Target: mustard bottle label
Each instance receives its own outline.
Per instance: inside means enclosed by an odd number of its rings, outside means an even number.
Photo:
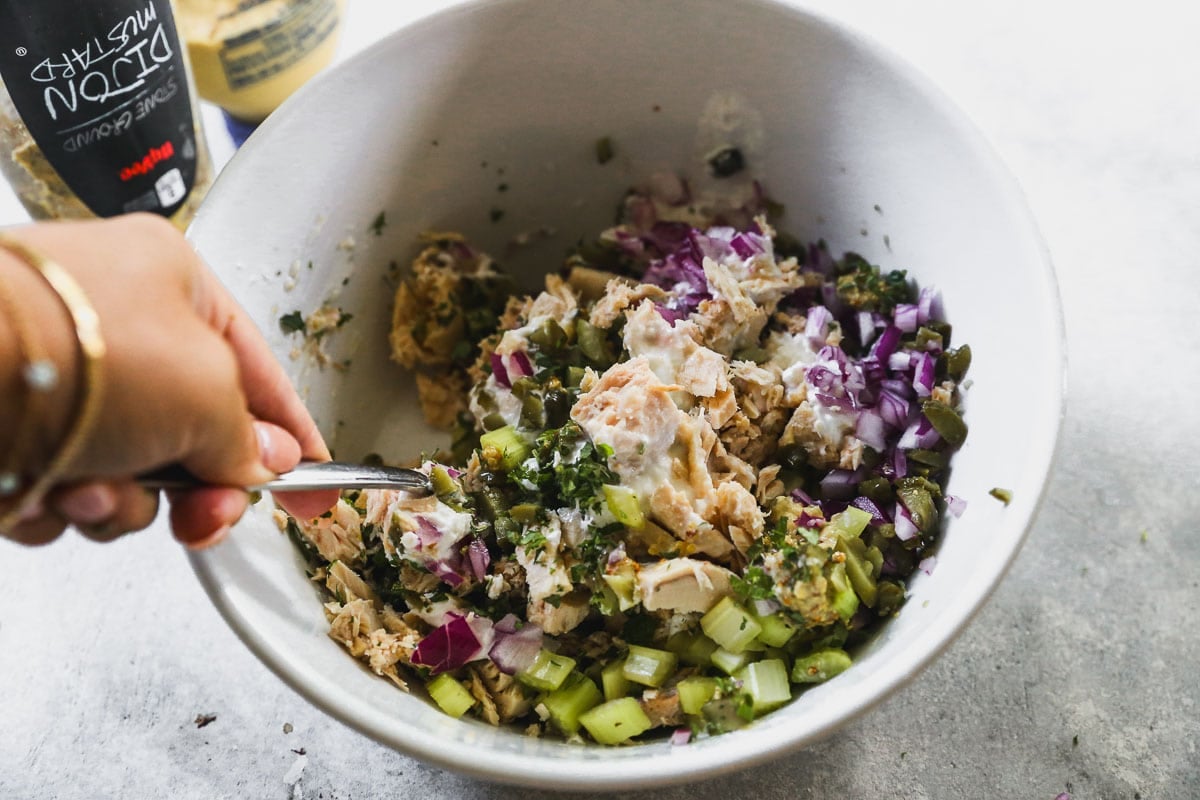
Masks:
[[[293,0],[276,18],[261,26],[252,28],[222,41],[218,54],[227,85],[234,90],[250,87],[286,71],[328,40],[337,30],[339,22],[339,10],[334,0]],[[278,0],[243,0],[236,10],[242,14],[260,6],[278,5]]]
[[[0,75],[25,126],[54,171],[95,215],[105,217],[136,211],[152,211],[168,217],[181,208],[195,185],[199,153],[181,44],[177,35],[169,0],[41,0],[36,3],[0,3]]]

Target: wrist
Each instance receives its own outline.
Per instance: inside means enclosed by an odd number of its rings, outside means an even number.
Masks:
[[[0,470],[12,469],[26,476],[34,476],[43,471],[65,437],[74,414],[78,390],[78,348],[70,315],[56,294],[29,264],[7,249],[0,246],[0,281],[10,302],[0,306],[0,383]],[[27,369],[30,365],[21,336],[33,341],[44,360],[53,365],[53,370],[39,370],[46,379],[33,404]],[[9,232],[9,237],[22,241],[18,232]],[[13,319],[12,304],[22,320]]]

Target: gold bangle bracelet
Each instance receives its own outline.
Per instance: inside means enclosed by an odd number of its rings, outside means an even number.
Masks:
[[[81,359],[81,366],[74,417],[56,453],[42,472],[22,494],[15,507],[0,519],[0,533],[7,531],[40,501],[76,457],[95,424],[100,409],[104,385],[104,365],[106,350],[98,315],[79,283],[60,265],[0,231],[0,245],[36,271],[59,298],[72,320]]]
[[[20,365],[20,400],[8,455],[0,472],[0,499],[17,496],[22,487],[20,468],[22,456],[27,452],[30,442],[34,440],[39,413],[47,395],[57,384],[57,368],[48,357],[20,303],[16,302],[4,280],[0,276],[0,313],[10,322],[15,334],[16,347]]]

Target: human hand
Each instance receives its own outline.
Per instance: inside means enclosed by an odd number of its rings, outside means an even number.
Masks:
[[[76,457],[41,506],[12,529],[10,537],[32,545],[51,541],[70,523],[92,539],[107,540],[150,525],[157,513],[159,497],[134,483],[135,475],[175,462],[214,487],[169,494],[172,527],[179,540],[195,548],[217,542],[246,510],[249,495],[238,487],[258,484],[293,467],[300,459],[325,460],[330,456],[314,423],[253,323],[178,232],[160,217],[133,215],[104,221],[41,224],[8,231],[8,235],[59,263],[79,282],[97,312],[107,348],[98,420]],[[24,460],[25,471],[36,475],[60,443],[72,417],[77,388],[76,344],[69,316],[53,293],[29,266],[0,250],[0,277],[20,299],[62,376],[39,425],[36,445]],[[337,501],[335,492],[313,492],[279,496],[291,513],[303,517],[317,516]]]

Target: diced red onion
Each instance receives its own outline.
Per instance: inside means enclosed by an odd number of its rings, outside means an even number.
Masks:
[[[916,363],[912,385],[918,397],[927,397],[931,396],[935,375],[936,359],[928,353],[917,353],[916,358]]]
[[[515,633],[520,625],[520,620],[515,614],[509,613],[496,622],[493,627],[496,632],[507,634]]]
[[[791,491],[791,499],[809,506],[817,504],[814,498],[813,498],[801,488],[797,488]]]
[[[896,326],[901,331],[907,333],[911,333],[916,331],[918,327],[918,306],[911,304],[897,304],[894,310],[893,319]]]
[[[674,327],[678,321],[685,319],[689,316],[689,312],[671,308],[663,304],[656,304],[655,307],[660,316]]]
[[[495,638],[488,655],[499,669],[506,674],[512,675],[532,665],[543,645],[543,631],[536,624],[528,623],[518,630],[507,632],[498,624],[494,627]]]
[[[937,560],[935,556],[930,556],[921,560],[918,565],[918,569],[927,574],[927,575],[931,575],[937,563]]]
[[[737,233],[730,241],[730,245],[734,252],[740,257],[744,259],[748,259],[763,252],[764,248],[762,243],[762,237],[744,233]]]
[[[806,510],[802,510],[800,516],[797,520],[797,526],[812,529],[821,527],[825,524],[826,520],[823,515],[810,515]]]
[[[871,514],[873,524],[881,524],[891,521],[873,500],[867,497],[860,495],[851,501],[851,505],[859,509],[867,512]]]
[[[902,332],[899,328],[893,325],[887,325],[871,349],[871,354],[883,362],[887,361],[898,346],[901,340]]]
[[[896,351],[890,356],[887,363],[889,371],[896,372],[902,372],[907,370],[911,365],[911,353],[908,351]]]
[[[876,331],[876,322],[873,314],[868,311],[859,311],[857,314],[857,322],[859,330],[860,343],[865,347],[869,345],[874,338]]]
[[[902,428],[907,421],[910,411],[909,402],[891,390],[885,388],[880,392],[876,408],[884,423],[893,429]]]
[[[885,426],[883,417],[876,410],[866,409],[859,414],[856,424],[856,437],[869,447],[878,452],[883,452],[886,446]]]
[[[808,309],[804,334],[814,348],[821,348],[825,346],[828,326],[833,320],[833,316],[827,307],[816,305]]]
[[[623,560],[627,555],[624,547],[624,543],[620,543],[608,554],[607,562],[609,565],[613,565]]]
[[[967,506],[967,501],[962,497],[947,494],[945,498],[947,509],[955,518],[960,518],[965,511]]]
[[[831,500],[849,500],[854,497],[857,491],[857,485],[862,478],[861,472],[841,469],[833,469],[819,482],[823,498]]]
[[[920,325],[924,325],[932,319],[940,318],[940,292],[934,287],[928,286],[922,288],[919,293],[917,306],[918,308],[918,321]]]
[[[691,740],[692,732],[690,728],[678,728],[669,736],[669,741],[672,746],[679,746],[688,744]]]
[[[905,380],[898,378],[889,378],[880,382],[881,389],[891,392],[900,398],[908,400],[914,397],[914,393],[910,381]]]
[[[456,588],[463,583],[464,578],[448,564],[444,561],[430,560],[425,563],[427,569],[450,587]]]
[[[909,512],[902,503],[897,502],[895,506],[894,522],[896,535],[901,541],[908,541],[919,535],[919,530],[913,521]]]
[[[483,539],[477,537],[472,539],[468,546],[468,555],[472,571],[477,580],[481,581],[487,576],[487,572],[490,561],[490,554],[486,544]]]
[[[448,621],[425,636],[413,651],[412,664],[429,667],[432,674],[456,669],[468,663],[478,652],[480,648],[479,640],[464,616],[457,614],[448,614]]]
[[[511,389],[511,383],[505,366],[502,357],[495,353],[490,354],[490,360],[494,376],[497,383],[504,388]]]
[[[417,529],[416,534],[423,550],[424,549],[435,544],[441,539],[442,534],[440,530],[435,526],[424,516],[417,516]]]
[[[898,449],[928,449],[940,442],[940,437],[927,418],[921,416],[907,427],[896,445]]]
[[[508,370],[510,377],[515,374],[519,377],[528,377],[534,375],[534,369],[531,361],[526,353],[522,351],[512,353],[508,360]]]
[[[464,474],[463,471],[451,466],[443,466],[449,476],[450,477],[456,479],[460,477]]]

